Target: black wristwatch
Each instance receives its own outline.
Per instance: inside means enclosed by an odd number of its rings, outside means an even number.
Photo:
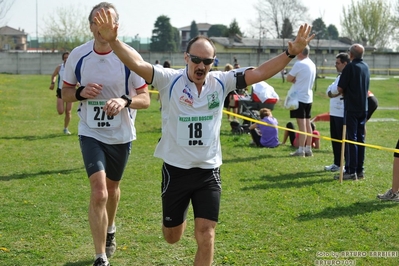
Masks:
[[[129,107],[132,102],[132,101],[131,97],[130,97],[126,95],[122,95],[121,98],[127,101],[127,102],[125,106],[125,107]]]
[[[296,56],[297,55],[293,55],[289,54],[288,50],[289,49],[285,50],[285,52],[287,56],[287,57],[291,58],[295,58]]]

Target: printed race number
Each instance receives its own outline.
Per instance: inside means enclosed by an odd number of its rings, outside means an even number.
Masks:
[[[212,114],[208,116],[180,116],[178,122],[177,139],[177,143],[182,146],[209,146],[213,140],[211,136],[213,131],[212,128],[213,123],[212,122],[214,118]]]
[[[116,116],[109,116],[104,112],[103,108],[106,103],[106,100],[88,100],[87,103],[87,124],[88,124],[90,128],[112,128],[119,127],[121,124],[121,115],[119,114]]]

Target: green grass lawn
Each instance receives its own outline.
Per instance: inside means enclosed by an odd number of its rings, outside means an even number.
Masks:
[[[357,182],[347,181],[340,183],[333,179],[333,173],[324,171],[324,166],[332,163],[333,156],[330,142],[322,138],[320,150],[314,151],[314,157],[306,158],[288,157],[293,149],[287,145],[272,149],[260,149],[249,146],[250,135],[232,135],[226,115],[222,123],[221,136],[224,163],[221,168],[223,187],[220,218],[216,233],[214,265],[319,265],[335,258],[350,265],[399,265],[399,244],[396,234],[399,227],[397,222],[399,203],[377,201],[376,194],[387,191],[391,184],[393,152],[385,150],[394,148],[398,138],[399,122],[398,108],[399,102],[398,80],[391,78],[387,80],[371,80],[371,89],[379,101],[380,107],[372,117],[383,120],[396,119],[396,121],[370,121],[367,125],[367,143],[383,147],[382,149],[367,148],[365,163],[366,179]],[[50,76],[26,75],[0,75],[0,265],[48,265],[81,266],[93,264],[94,252],[87,215],[90,188],[83,165],[76,133],[78,120],[75,103],[70,129],[72,136],[63,135],[63,116],[57,115],[55,92],[48,89]],[[138,111],[136,123],[138,138],[133,144],[132,152],[121,186],[122,193],[117,218],[117,251],[110,261],[112,265],[192,265],[196,247],[193,231],[193,214],[189,210],[187,230],[182,240],[171,246],[164,241],[161,230],[161,160],[152,156],[161,132],[161,121],[158,102],[153,94],[150,109]],[[290,120],[289,112],[282,107],[284,98],[290,85],[277,78],[268,81],[281,97],[273,112],[282,127]],[[319,79],[314,98],[313,115],[329,111],[329,102],[324,91],[334,79]],[[329,137],[329,122],[316,122],[317,128],[322,136]],[[394,251],[393,257],[384,257],[373,251]],[[284,133],[279,130],[280,139]]]

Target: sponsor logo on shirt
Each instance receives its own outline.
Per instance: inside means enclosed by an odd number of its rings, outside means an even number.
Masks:
[[[180,102],[190,106],[194,105],[193,104],[193,97],[191,93],[191,90],[186,86],[188,85],[186,85],[182,92],[183,92],[183,94],[179,99]]]
[[[220,101],[218,97],[218,93],[216,92],[213,93],[209,95],[207,95],[208,103],[208,109],[212,109],[217,108],[220,106]]]

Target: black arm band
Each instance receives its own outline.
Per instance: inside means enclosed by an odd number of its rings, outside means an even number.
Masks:
[[[245,89],[247,86],[245,79],[245,72],[239,72],[237,73],[236,74],[236,89]]]
[[[75,95],[76,99],[80,101],[85,100],[88,98],[83,97],[80,95],[82,90],[86,87],[84,86],[80,86],[76,91]]]

